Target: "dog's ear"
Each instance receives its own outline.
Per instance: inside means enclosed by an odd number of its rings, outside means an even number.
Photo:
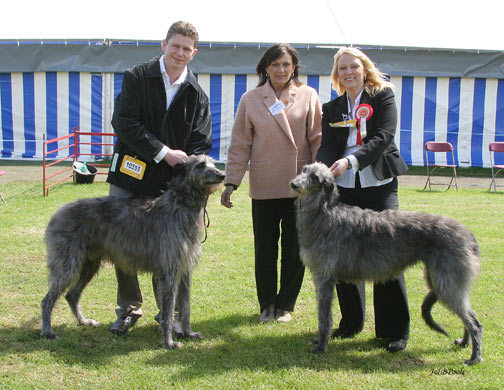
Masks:
[[[173,166],[173,177],[175,177],[179,175],[184,173],[185,171],[186,164],[182,161]]]
[[[334,183],[330,181],[326,180],[324,180],[323,185],[324,185],[324,189],[326,196],[330,195],[334,190]]]

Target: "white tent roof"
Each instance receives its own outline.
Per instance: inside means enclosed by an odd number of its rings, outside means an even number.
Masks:
[[[254,0],[247,2],[232,0],[153,1],[148,3],[130,0],[90,0],[70,5],[66,0],[48,0],[43,2],[32,0],[10,0],[3,3],[1,7],[3,17],[0,26],[0,39],[113,39],[162,40],[170,24],[177,20],[188,20],[198,28],[202,42],[281,42],[400,46],[432,48],[476,49],[504,50],[501,28],[504,2],[492,0],[481,0],[476,3],[465,3],[458,1],[423,0],[416,2],[407,2],[403,0],[361,0],[353,2],[333,0],[292,0],[286,1]]]

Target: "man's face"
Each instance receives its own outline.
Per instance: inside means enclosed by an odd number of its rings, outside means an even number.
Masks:
[[[164,54],[164,61],[167,71],[182,71],[197,53],[197,49],[194,48],[194,41],[190,38],[180,34],[174,34],[168,41],[164,40],[162,42],[162,50]]]

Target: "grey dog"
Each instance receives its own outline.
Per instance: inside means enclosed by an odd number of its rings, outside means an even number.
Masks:
[[[482,344],[483,328],[470,304],[470,286],[479,269],[480,261],[478,245],[472,233],[460,223],[446,217],[424,213],[393,210],[378,212],[348,206],[341,203],[332,173],[324,164],[316,163],[304,167],[302,172],[291,182],[291,187],[297,192],[296,209],[301,259],[312,272],[317,290],[318,310],[318,337],[315,352],[324,352],[327,347],[332,321],[331,307],[336,281],[386,281],[421,260],[425,266],[425,278],[429,291],[422,304],[422,316],[429,327],[446,335],[445,330],[432,319],[431,312],[432,305],[438,300],[461,318],[464,325],[464,337],[454,342],[465,347],[472,340],[472,356],[465,363],[469,365],[482,361]]]
[[[102,261],[109,261],[127,272],[151,272],[158,280],[161,308],[160,327],[162,331],[164,347],[170,349],[181,348],[181,344],[172,340],[175,304],[177,304],[184,338],[202,338],[201,334],[192,331],[190,323],[190,293],[191,273],[200,257],[205,207],[208,196],[219,188],[225,176],[207,155],[187,156],[183,161],[175,166],[175,175],[168,188],[160,197],[153,199],[104,197],[79,200],[64,206],[53,215],[46,230],[45,237],[48,257],[47,262],[49,270],[49,290],[42,302],[42,336],[52,339],[57,337],[51,326],[51,312],[56,301],[64,291],[68,290],[65,297],[80,325],[99,326],[96,321],[84,317],[79,306],[82,291],[99,269]]]

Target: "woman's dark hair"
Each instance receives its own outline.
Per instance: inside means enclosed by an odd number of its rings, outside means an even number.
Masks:
[[[281,44],[276,44],[268,48],[264,53],[258,64],[257,63],[256,71],[259,77],[259,81],[258,86],[264,85],[268,79],[266,69],[271,63],[281,57],[288,52],[291,55],[294,68],[293,74],[290,79],[297,85],[301,85],[303,83],[298,79],[299,75],[299,55],[296,49],[286,43]]]

